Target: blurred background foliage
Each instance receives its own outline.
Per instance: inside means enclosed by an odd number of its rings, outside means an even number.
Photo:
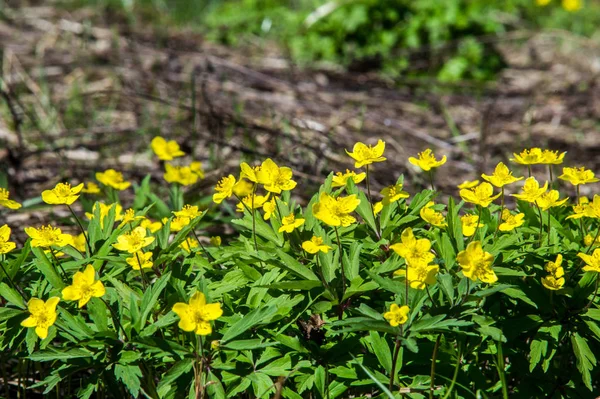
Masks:
[[[210,40],[234,46],[250,43],[262,46],[276,41],[298,65],[306,67],[318,61],[320,65],[342,66],[351,70],[368,71],[375,70],[391,76],[435,76],[442,81],[475,80],[491,80],[504,65],[496,46],[506,35],[519,30],[557,29],[570,31],[579,35],[600,39],[600,2],[589,0],[510,0],[503,1],[473,0],[224,0],[67,0],[76,5],[91,4],[110,10],[126,11],[129,18],[138,23],[181,25],[201,32]]]

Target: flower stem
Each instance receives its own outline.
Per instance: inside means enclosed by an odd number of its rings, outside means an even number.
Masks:
[[[497,346],[497,356],[496,365],[501,382],[503,399],[508,399],[508,389],[504,367],[504,360],[501,341],[498,341]]]
[[[338,230],[336,225],[334,228],[336,235],[339,252],[339,256],[341,272],[342,282],[342,293],[340,301],[340,306],[344,298],[346,286],[346,280],[344,268],[343,263],[343,254],[341,242]],[[340,314],[340,318],[341,320],[342,313],[341,311]]]
[[[540,207],[536,202],[536,205],[538,212],[540,220],[539,238],[538,245],[539,246],[541,246],[542,242],[543,228],[543,217],[542,212]]]
[[[500,195],[501,203],[501,207],[499,211],[499,214],[496,229],[494,235],[494,239],[495,239],[499,230],[499,226],[500,226],[502,220],[502,216],[504,208],[504,186],[502,186],[501,189],[501,197]]]
[[[367,163],[366,168],[366,175],[367,193],[370,206],[372,212],[375,225],[375,232],[378,239],[382,238],[381,237],[379,224],[378,226],[378,220],[375,214],[373,203],[371,195],[370,186],[369,166]]]
[[[14,282],[8,273],[3,264],[5,260],[4,254],[0,259],[0,267],[2,270],[8,281],[12,287],[14,289],[20,294],[23,299],[25,304],[27,304],[27,300],[24,294],[24,292],[22,292],[20,287],[14,283]]]
[[[202,379],[204,371],[204,358],[202,338],[198,335],[196,335],[196,344],[195,353],[196,363],[194,368],[195,376],[195,390],[197,399],[202,399],[204,396],[204,387],[202,384]]]
[[[56,264],[61,271],[64,279],[65,279],[66,282],[68,280],[67,277],[66,273],[59,261],[55,253],[53,248],[50,246],[49,248],[52,256]]]
[[[146,281],[141,262],[139,256],[137,252],[135,252],[135,254],[139,267],[141,277],[144,291],[146,290],[147,284],[146,286]]]
[[[399,351],[401,347],[400,342],[400,336],[402,335],[403,331],[403,325],[400,325],[400,329],[396,337],[396,338],[393,357],[392,364],[390,379],[388,387],[388,388],[391,392],[394,384],[396,370],[397,360],[399,355]]]
[[[75,219],[85,239],[86,243],[86,247],[88,252],[87,257],[91,256],[92,252],[91,247],[88,236],[81,222],[70,205],[66,204],[69,210]]]
[[[548,226],[547,235],[548,233],[547,241],[547,245],[550,246],[550,242],[551,226],[551,212],[549,207],[548,212],[548,216],[547,223],[548,221]]]
[[[127,333],[119,321],[119,319],[110,305],[104,299],[100,297],[99,299],[103,302],[108,309],[111,314],[112,319],[114,324],[117,331],[117,336],[118,334],[118,330],[120,329],[123,333],[124,337],[129,341],[130,340],[127,334]]]
[[[432,358],[432,360],[430,378],[430,382],[429,399],[433,399],[434,386],[435,376],[435,369],[437,357],[437,355],[440,343],[441,338],[441,334],[438,334],[434,348]]]
[[[434,181],[433,174],[433,169],[430,169],[428,172],[429,179],[432,192],[433,191],[435,191]]]
[[[448,399],[450,396],[451,392],[452,392],[458,376],[458,372],[460,367],[461,356],[462,352],[462,346],[460,342],[458,344],[458,349],[457,360],[454,371],[453,377],[451,381],[450,386],[442,399]]]

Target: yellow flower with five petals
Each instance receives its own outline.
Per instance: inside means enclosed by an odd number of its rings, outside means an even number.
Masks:
[[[497,281],[498,279],[492,268],[492,264],[495,256],[483,250],[480,241],[473,241],[467,245],[466,249],[458,253],[457,260],[462,269],[464,275],[473,281],[481,280],[483,282],[491,284]]]
[[[284,191],[292,190],[298,184],[292,180],[293,173],[290,167],[280,167],[273,161],[269,158],[262,162],[260,169],[257,173],[258,183],[262,184],[267,191],[278,194]]]
[[[328,253],[328,251],[332,249],[332,247],[323,243],[323,238],[321,237],[314,236],[309,240],[302,242],[302,247],[307,253],[311,254],[315,254],[319,252]]]
[[[10,200],[9,197],[10,195],[8,190],[4,188],[0,188],[0,206],[6,207],[6,208],[14,210],[21,208],[21,204],[13,200]]]
[[[507,185],[523,179],[523,177],[513,177],[512,173],[504,163],[500,162],[496,167],[492,175],[481,174],[482,178],[498,188],[501,188]]]
[[[356,221],[354,217],[350,215],[358,206],[360,201],[355,194],[344,197],[334,198],[325,192],[321,192],[318,203],[313,204],[312,210],[315,217],[328,225],[334,227],[341,226],[345,227],[350,225]]]
[[[146,237],[147,232],[146,229],[140,226],[136,226],[132,231],[118,236],[117,239],[117,243],[113,244],[113,247],[121,251],[125,251],[131,253],[135,253],[154,242],[155,237]]]
[[[5,225],[1,226],[0,229],[0,254],[5,254],[11,251],[16,248],[16,243],[12,242],[9,241],[11,232],[11,230],[9,226],[5,224]]]
[[[408,321],[408,315],[410,311],[408,306],[404,305],[400,307],[396,304],[392,304],[389,311],[384,314],[384,319],[388,320],[389,324],[393,327],[404,324]]]
[[[109,169],[102,172],[96,172],[96,179],[101,183],[106,186],[108,186],[120,191],[124,190],[131,186],[130,182],[124,180],[122,173],[117,171],[113,169]]]
[[[296,219],[294,214],[293,213],[289,215],[282,218],[282,224],[280,228],[279,227],[278,232],[283,232],[290,233],[296,229],[297,228],[303,225],[305,221],[305,219],[301,218]]]
[[[391,185],[382,189],[381,193],[383,197],[382,204],[384,205],[388,205],[399,200],[400,199],[404,199],[409,198],[410,195],[406,192],[402,190],[403,186],[402,184],[394,184],[396,185]]]
[[[581,185],[598,182],[600,179],[596,178],[594,172],[583,167],[576,167],[572,168],[568,167],[564,167],[562,175],[558,176],[559,179],[569,181],[572,185],[576,186]]]
[[[530,177],[526,179],[521,191],[519,194],[512,194],[510,195],[522,200],[526,201],[530,203],[535,203],[537,199],[541,197],[547,190],[548,186],[548,181],[541,188],[538,181],[534,177]]]
[[[57,297],[51,297],[45,303],[43,300],[36,298],[31,298],[28,303],[28,309],[30,316],[21,322],[21,326],[29,328],[35,327],[35,334],[42,339],[46,338],[48,334],[48,330],[55,322],[57,318],[56,307],[61,298]]]
[[[41,228],[28,227],[24,229],[26,234],[31,238],[31,247],[41,247],[45,248],[53,246],[58,247],[62,247],[68,245],[71,241],[71,236],[68,234],[63,234],[60,228],[56,228],[49,225],[40,227]]]
[[[471,189],[461,189],[459,193],[461,197],[464,201],[468,202],[484,207],[488,207],[494,200],[500,196],[500,194],[493,196],[493,188],[491,184],[486,182],[484,182]]]
[[[181,151],[179,144],[173,140],[168,141],[161,136],[157,136],[152,139],[151,143],[151,147],[154,152],[160,160],[166,161],[170,161],[177,157],[181,157],[185,155],[185,152]]]
[[[212,331],[210,321],[215,320],[222,316],[223,312],[219,303],[206,304],[206,299],[204,294],[200,292],[196,292],[190,299],[189,304],[180,302],[176,303],[173,307],[173,312],[179,316],[180,320],[178,325],[182,330],[190,332],[192,331],[197,335],[209,335]]]
[[[332,188],[345,187],[348,179],[353,179],[354,184],[358,184],[364,180],[366,176],[366,172],[358,173],[346,169],[346,173],[338,172],[333,176],[332,181]]]
[[[355,160],[355,168],[359,168],[363,166],[378,162],[382,162],[386,160],[386,158],[382,156],[385,150],[385,142],[379,139],[375,146],[367,145],[361,142],[356,142],[351,153],[347,149],[346,152],[351,158]]]
[[[103,283],[99,280],[95,280],[95,270],[92,264],[88,264],[83,272],[76,272],[73,278],[73,284],[64,288],[62,291],[62,295],[64,300],[78,301],[78,307],[81,308],[93,297],[102,297],[106,292]]]
[[[445,155],[438,161],[435,156],[431,149],[426,149],[426,150],[418,154],[418,158],[413,157],[409,157],[409,162],[414,165],[420,167],[422,170],[427,172],[442,165],[446,163],[447,159]]]

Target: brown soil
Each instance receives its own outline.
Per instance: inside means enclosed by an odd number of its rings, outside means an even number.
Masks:
[[[455,185],[491,169],[500,160],[507,162],[512,152],[534,145],[568,152],[566,165],[583,165],[600,172],[600,81],[600,44],[562,32],[513,32],[495,43],[510,65],[494,84],[478,85],[467,82],[445,86],[430,80],[386,79],[374,74],[349,73],[329,67],[300,70],[274,49],[251,44],[242,49],[229,49],[204,41],[199,35],[184,31],[159,32],[149,27],[133,27],[113,15],[98,15],[87,9],[69,12],[48,6],[8,8],[0,19],[0,46],[2,50],[2,110],[0,122],[0,161],[16,200],[30,199],[60,181],[90,181],[94,172],[108,168],[122,170],[128,178],[139,180],[149,172],[159,182],[163,171],[148,149],[154,135],[177,139],[194,159],[203,161],[207,178],[189,192],[207,195],[220,176],[238,172],[239,159],[260,160],[269,157],[294,169],[302,196],[308,196],[330,171],[341,171],[354,166],[344,152],[358,141],[373,143],[380,138],[386,141],[387,162],[374,167],[374,188],[379,189],[404,172],[409,192],[425,186],[427,178],[408,163],[408,158],[429,147],[450,160],[436,175],[436,184],[446,193],[455,192]],[[33,224],[44,220],[43,210],[10,215],[12,223],[34,216]]]

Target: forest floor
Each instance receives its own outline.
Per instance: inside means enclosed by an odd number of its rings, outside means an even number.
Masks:
[[[529,145],[568,152],[566,165],[584,165],[600,173],[600,44],[560,31],[541,32],[515,31],[493,41],[509,65],[493,83],[479,84],[467,82],[443,85],[428,79],[385,78],[375,73],[352,73],[330,67],[298,68],[275,47],[253,42],[235,50],[204,41],[200,35],[186,30],[133,25],[120,16],[87,9],[69,11],[42,3],[46,6],[5,8],[0,15],[2,98],[0,102],[0,165],[17,200],[28,200],[60,181],[90,181],[95,171],[111,168],[123,171],[127,178],[138,180],[149,173],[159,182],[163,169],[149,151],[149,142],[156,134],[175,139],[197,160],[203,161],[207,177],[187,194],[210,195],[215,182],[223,175],[238,174],[240,159],[259,161],[269,157],[292,168],[299,183],[298,196],[309,197],[330,171],[341,171],[354,166],[344,151],[358,141],[385,140],[387,161],[374,167],[374,185],[377,190],[391,183],[404,172],[407,190],[413,192],[427,184],[427,178],[408,163],[408,158],[429,147],[449,161],[437,174],[436,183],[444,192],[456,194],[456,184],[475,178]],[[31,211],[10,215],[14,222],[27,217],[33,225],[44,221],[46,213],[31,206]]]

